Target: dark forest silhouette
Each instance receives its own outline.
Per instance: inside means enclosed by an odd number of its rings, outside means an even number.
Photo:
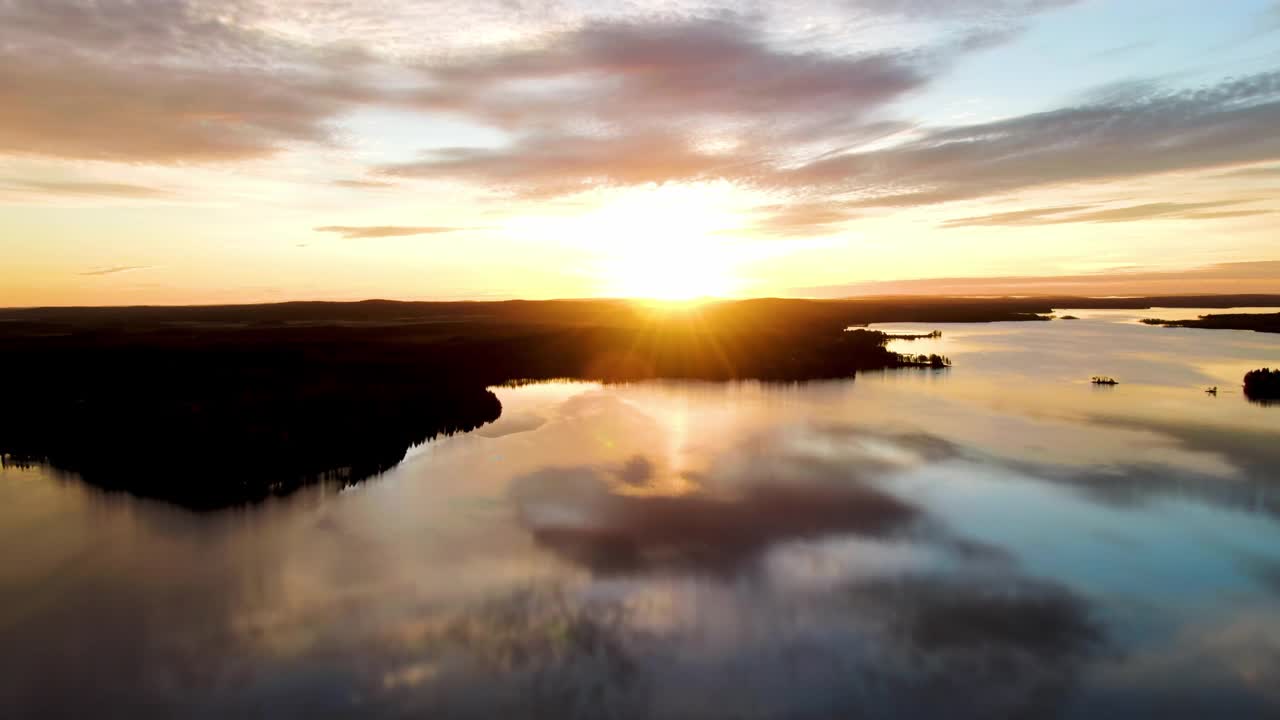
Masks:
[[[1280,401],[1280,369],[1261,368],[1247,372],[1243,379],[1243,390],[1248,399],[1266,404],[1271,404],[1276,401]]]
[[[1172,327],[1215,329],[1231,329],[1252,330],[1260,332],[1280,333],[1280,313],[1237,313],[1233,314],[1213,314],[1203,315],[1193,320],[1167,320],[1156,318],[1146,318],[1140,321],[1145,324]]]

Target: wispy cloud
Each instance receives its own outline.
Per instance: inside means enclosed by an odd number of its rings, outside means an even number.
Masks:
[[[1247,198],[1194,203],[1161,202],[1100,209],[1094,205],[1084,205],[1036,208],[1019,211],[953,219],[942,223],[942,227],[1007,226],[1041,225],[1073,223],[1109,223],[1156,219],[1200,220],[1240,217],[1270,213],[1269,209],[1246,209],[1218,211],[1212,209],[1245,203],[1253,201]]]
[[[901,207],[998,195],[1027,188],[1055,184],[1119,179],[1160,173],[1212,168],[1280,158],[1280,136],[1273,129],[1280,125],[1280,72],[1269,72],[1184,91],[1169,91],[1027,115],[989,123],[933,130],[905,144],[872,152],[847,154],[804,165],[780,176],[779,181],[828,191],[835,189],[864,194],[863,206]]]
[[[0,190],[8,190],[23,193],[36,193],[59,196],[105,197],[128,198],[154,198],[169,195],[168,191],[153,187],[122,183],[85,181],[48,181],[7,178],[0,180]]]
[[[388,181],[381,180],[349,179],[339,179],[332,181],[333,185],[350,189],[384,189],[394,187],[396,183]]]
[[[985,225],[1000,225],[1007,226],[1030,225],[1051,223],[1059,220],[1063,214],[1089,210],[1097,206],[1091,205],[1073,205],[1023,209],[1025,210],[996,213],[979,216],[959,218],[946,221],[941,224],[945,227],[963,227]]]
[[[335,233],[346,239],[362,239],[437,234],[467,231],[479,229],[471,227],[428,226],[325,226],[313,228],[318,232]]]
[[[80,273],[82,276],[101,276],[119,274],[151,269],[151,266],[111,266],[111,267],[96,269]]]
[[[1265,167],[1252,167],[1239,169],[1220,174],[1222,177],[1239,177],[1262,178],[1280,178],[1280,166],[1267,166]]]
[[[828,234],[839,230],[844,224],[856,218],[858,214],[837,202],[800,202],[759,207],[758,219],[750,226],[753,234],[792,237],[804,237]]]

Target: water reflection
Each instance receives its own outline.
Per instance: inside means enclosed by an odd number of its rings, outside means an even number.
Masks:
[[[1280,711],[1280,524],[1277,520],[1280,412],[1246,403],[1236,390],[1245,369],[1278,364],[1280,338],[1253,333],[1146,327],[1124,311],[1071,311],[1080,321],[946,326],[942,338],[912,341],[910,351],[948,355],[954,370],[864,373],[854,381],[774,385],[756,383],[549,384],[499,389],[503,418],[477,432],[428,443],[376,481],[338,493],[318,487],[255,508],[200,515],[120,495],[106,495],[36,468],[0,470],[0,542],[14,549],[0,565],[0,704],[5,716],[426,715],[436,717],[923,717],[1268,715]],[[1099,394],[1087,383],[1091,374],[1113,374],[1122,384]],[[1201,392],[1210,383],[1224,388],[1217,399]]]

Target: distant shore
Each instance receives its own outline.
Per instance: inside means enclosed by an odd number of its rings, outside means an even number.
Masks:
[[[1258,332],[1280,333],[1280,312],[1269,313],[1208,314],[1192,320],[1167,320],[1156,318],[1148,318],[1141,320],[1144,324],[1168,327],[1250,330]]]

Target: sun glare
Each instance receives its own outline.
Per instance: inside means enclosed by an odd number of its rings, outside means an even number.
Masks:
[[[583,230],[602,242],[595,246],[600,249],[599,278],[602,294],[609,296],[670,301],[682,301],[731,295],[738,287],[733,240],[724,233],[741,225],[741,218],[726,204],[724,192],[695,186],[666,186],[618,199],[592,213]]]
[[[646,247],[636,248],[620,254],[609,262],[610,267],[605,275],[607,295],[632,298],[642,298],[671,301],[684,301],[707,297],[722,297],[732,293],[735,283],[724,252],[718,253],[680,243],[658,243]]]

